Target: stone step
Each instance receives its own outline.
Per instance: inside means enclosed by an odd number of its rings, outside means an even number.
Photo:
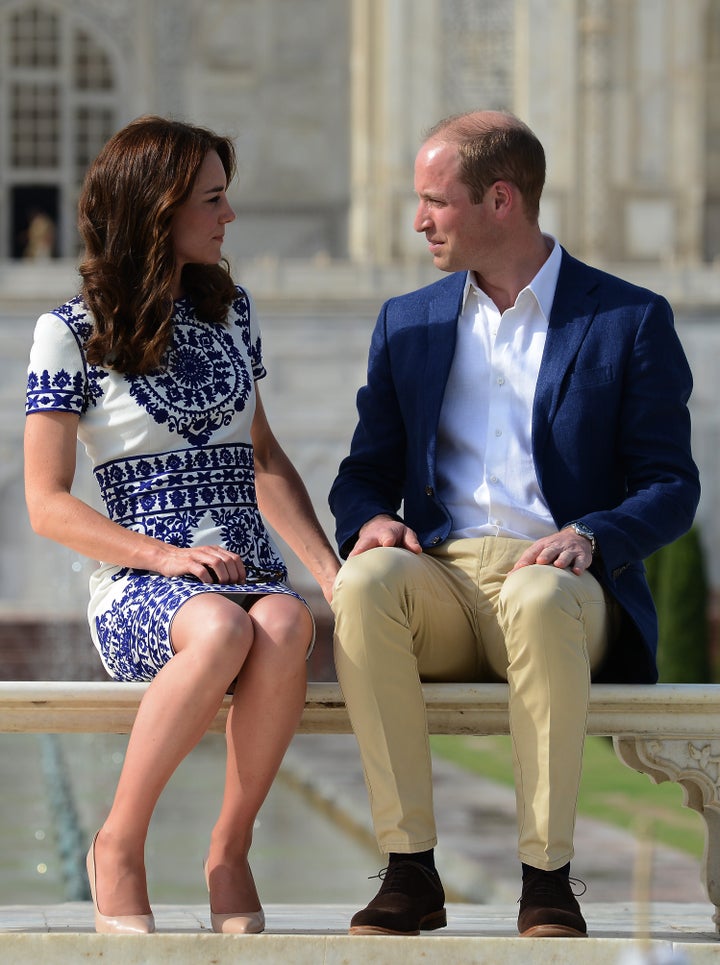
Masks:
[[[249,965],[273,965],[282,961],[298,965],[399,965],[426,961],[438,965],[509,965],[530,961],[535,965],[622,965],[650,965],[661,961],[666,965],[717,965],[720,946],[708,928],[707,907],[690,904],[661,904],[645,909],[632,904],[613,903],[583,906],[593,924],[587,939],[523,939],[516,932],[517,905],[448,905],[448,928],[414,937],[347,936],[348,921],[356,908],[340,905],[267,905],[267,931],[259,936],[221,936],[210,933],[207,906],[158,906],[154,909],[158,933],[130,938],[94,934],[91,904],[71,903],[54,906],[21,906],[0,908],[0,959],[4,965],[35,965],[39,962],[70,965],[87,960],[103,961],[104,965],[145,965],[149,962],[171,962],[182,965],[213,961],[217,965],[236,965],[239,958]]]

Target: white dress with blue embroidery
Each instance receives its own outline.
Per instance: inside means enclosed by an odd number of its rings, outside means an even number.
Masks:
[[[260,336],[252,303],[246,292],[239,288],[225,325],[200,321],[188,298],[175,303],[172,341],[160,370],[154,374],[129,376],[87,362],[84,349],[94,321],[80,296],[38,320],[29,358],[26,413],[56,411],[79,414],[78,437],[89,455],[109,518],[130,529],[181,547],[216,544],[238,553],[247,568],[248,583],[215,585],[102,563],[91,575],[88,614],[92,638],[111,677],[124,680],[150,680],[173,654],[169,627],[180,605],[199,593],[239,594],[239,603],[249,594],[285,593],[301,598],[286,585],[287,569],[258,511],[250,430],[255,409],[254,381],[265,377]]]

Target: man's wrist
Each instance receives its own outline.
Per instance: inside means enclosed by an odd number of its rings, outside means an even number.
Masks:
[[[566,524],[563,528],[570,528],[574,530],[576,534],[588,540],[591,545],[591,553],[593,557],[596,555],[597,549],[597,542],[594,532],[584,522],[577,520]]]

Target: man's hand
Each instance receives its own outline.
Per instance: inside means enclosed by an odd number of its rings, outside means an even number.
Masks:
[[[367,522],[361,527],[357,542],[348,557],[356,556],[374,547],[399,547],[417,554],[421,553],[422,549],[415,532],[401,522],[385,515],[378,515]]]
[[[569,528],[537,541],[525,551],[517,561],[511,572],[523,567],[535,564],[546,565],[550,564],[560,568],[570,568],[574,574],[581,575],[589,567],[592,561],[592,545],[588,538],[578,535],[574,529]]]

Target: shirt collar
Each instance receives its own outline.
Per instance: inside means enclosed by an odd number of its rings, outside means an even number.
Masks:
[[[553,245],[549,256],[529,284],[518,294],[518,301],[525,291],[529,291],[533,295],[547,322],[549,318],[555,294],[562,258],[562,249],[556,238],[548,234],[544,234],[544,238]],[[470,269],[467,273],[462,302],[462,311],[465,308],[468,296],[472,290],[477,291],[481,299],[488,297],[475,285],[473,273]]]

